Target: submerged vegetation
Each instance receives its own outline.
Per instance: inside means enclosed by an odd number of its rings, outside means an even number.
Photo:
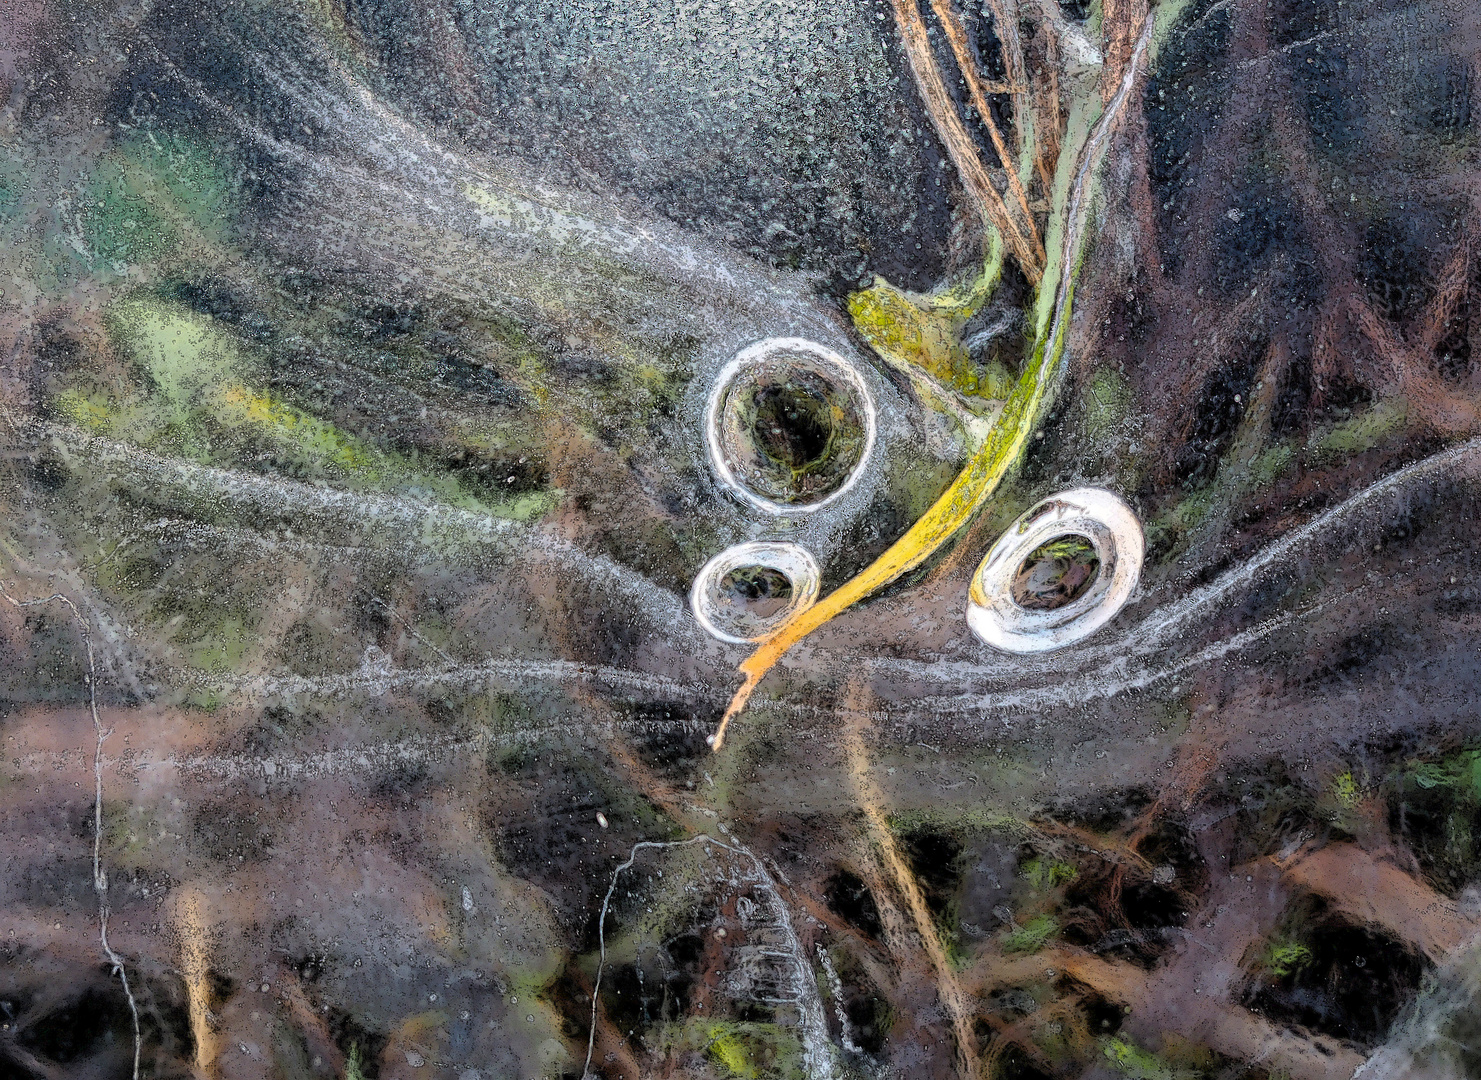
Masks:
[[[1046,146],[1058,147],[1062,136],[1058,90],[1049,93],[1047,111],[1032,121],[1021,115],[1018,131],[1024,146],[1035,145],[1045,196],[1054,200],[1047,233],[1059,243],[1045,263],[1024,190],[988,111],[979,104],[979,115],[992,132],[1001,164],[1026,218],[1017,222],[971,147],[954,107],[946,96],[917,11],[902,0],[893,7],[915,78],[937,130],[977,205],[988,240],[985,268],[966,290],[952,288],[918,303],[881,284],[850,299],[850,312],[862,334],[896,367],[906,370],[927,406],[965,401],[963,392],[981,380],[962,371],[960,327],[979,310],[1002,276],[1003,231],[1007,232],[1021,273],[1038,291],[1032,307],[1033,339],[1016,382],[996,417],[986,425],[965,417],[971,454],[963,471],[911,528],[868,568],[778,629],[739,669],[745,677],[714,734],[712,747],[721,750],[728,725],[741,710],[760,681],[793,645],[849,607],[923,563],[974,519],[1021,457],[1057,390],[1091,199],[1090,187],[1111,131],[1128,99],[1153,30],[1154,16],[1145,14],[1125,62],[1105,69],[1100,84],[1088,84],[1069,113],[1076,121],[1069,151],[1058,151],[1055,180],[1042,155]],[[979,77],[964,48],[958,48],[959,17],[944,0],[935,9],[966,82],[974,86]],[[1091,107],[1098,89],[1105,93],[1105,111],[1096,119]]]
[[[0,125],[0,419],[7,445],[0,481],[0,796],[19,837],[0,892],[15,935],[0,963],[1,1067],[125,1075],[136,1009],[147,1076],[213,1075],[231,1054],[287,1077],[412,1075],[811,1078],[925,1074],[1040,1080],[1099,1073],[1193,1080],[1351,1075],[1469,937],[1481,874],[1481,777],[1475,704],[1475,424],[1481,267],[1456,178],[1476,144],[1471,28],[1446,41],[1408,12],[1291,2],[984,4],[768,5],[689,12],[652,5],[310,5],[159,2],[101,26],[60,6],[28,5]],[[879,404],[880,453],[836,513],[758,515],[709,475],[698,417],[720,367],[752,343],[813,338],[856,368]],[[1070,653],[1013,661],[980,650],[961,623],[969,564],[1027,507],[1077,484],[1116,488],[1147,519],[1154,564],[1122,623]],[[729,712],[736,652],[701,633],[684,599],[708,559],[756,540],[806,547],[832,593],[749,658]],[[816,384],[750,396],[744,424],[802,504],[865,458],[858,421]],[[1020,563],[1023,605],[1071,603],[1097,572],[1084,546],[1060,540]],[[726,600],[768,618],[812,581],[746,562],[715,582]],[[863,600],[844,625],[794,651],[718,756],[727,721],[793,645]],[[119,967],[102,966],[101,893]]]

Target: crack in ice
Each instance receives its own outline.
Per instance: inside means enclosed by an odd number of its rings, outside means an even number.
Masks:
[[[109,910],[107,894],[108,883],[101,856],[103,788],[103,746],[109,732],[103,728],[97,707],[96,684],[96,667],[90,628],[72,600],[64,594],[56,593],[44,598],[20,601],[0,590],[0,596],[18,609],[41,606],[57,601],[67,608],[77,623],[85,646],[88,665],[87,681],[90,708],[96,739],[93,761],[94,789],[93,852],[92,858],[93,884],[98,901],[99,937],[101,946],[111,965],[113,972],[119,976],[131,1013],[134,1041],[132,1071],[132,1080],[139,1080],[141,1037],[138,1007],[129,982],[123,960],[110,945],[107,934]]]

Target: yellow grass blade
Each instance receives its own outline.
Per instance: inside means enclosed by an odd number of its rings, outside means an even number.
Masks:
[[[998,486],[1026,444],[1050,387],[1062,347],[1062,336],[1056,335],[1052,354],[1047,341],[1039,343],[995,425],[954,482],[910,529],[873,563],[821,601],[802,612],[761,645],[739,668],[747,679],[735,695],[710,743],[715,750],[720,750],[729,721],[743,709],[753,689],[790,648],[819,627],[864,598],[924,562],[975,515]]]

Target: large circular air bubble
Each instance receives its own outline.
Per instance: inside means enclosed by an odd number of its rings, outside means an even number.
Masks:
[[[698,573],[690,592],[691,606],[697,620],[712,636],[730,643],[760,642],[817,600],[821,574],[816,560],[806,548],[791,542],[752,541],[731,547],[710,560]]]
[[[742,350],[721,370],[706,410],[705,437],[710,462],[721,482],[754,507],[777,514],[813,511],[839,497],[856,482],[874,447],[877,411],[864,379],[853,365],[836,353],[816,343],[795,337],[760,341]]]
[[[1050,496],[1023,513],[993,545],[971,579],[967,622],[974,635],[993,648],[1015,654],[1046,652],[1069,646],[1092,635],[1119,612],[1137,586],[1145,551],[1144,533],[1135,512],[1115,494],[1098,488],[1078,488]]]

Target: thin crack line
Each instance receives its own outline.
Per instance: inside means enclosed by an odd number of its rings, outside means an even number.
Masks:
[[[87,652],[90,707],[96,738],[93,766],[95,784],[93,866],[93,883],[98,900],[100,944],[120,980],[130,1008],[134,1039],[132,1078],[138,1080],[141,1049],[141,1036],[138,1007],[130,986],[123,960],[110,945],[107,934],[109,910],[107,895],[108,882],[101,858],[103,783],[103,746],[108,733],[101,724],[96,697],[96,667],[89,626],[71,599],[64,594],[56,593],[44,598],[20,602],[0,589],[0,596],[18,609],[44,605],[56,600],[65,605],[77,623]]]
[[[371,601],[383,607],[391,617],[401,624],[415,640],[429,647],[445,660],[448,664],[457,667],[457,661],[439,646],[427,639],[399,614],[391,604],[377,596],[371,596]]]
[[[689,846],[705,842],[714,843],[729,850],[728,846],[704,834],[700,834],[687,840],[662,842],[656,841],[642,841],[634,845],[627,859],[615,869],[600,910],[598,927],[599,943],[599,961],[592,992],[587,1054],[581,1080],[591,1080],[590,1064],[593,1055],[599,993],[606,959],[606,951],[604,929],[605,920],[620,874],[633,866],[639,852],[645,849],[660,849]]]
[[[600,986],[606,960],[605,919],[621,873],[633,866],[639,852],[645,849],[665,849],[710,844],[734,855],[749,859],[759,876],[759,881],[770,893],[777,906],[775,913],[791,951],[781,953],[796,965],[797,997],[785,1001],[799,1006],[800,1017],[798,1026],[802,1033],[805,1054],[814,1066],[810,1080],[826,1080],[833,1075],[826,1050],[815,1045],[816,1030],[822,1017],[820,996],[813,985],[815,1011],[808,1009],[806,991],[811,981],[811,970],[802,958],[804,954],[780,893],[760,857],[733,838],[730,843],[702,833],[683,841],[641,841],[634,845],[627,859],[615,868],[601,907],[598,925],[599,961],[591,997],[591,1012],[586,1059],[581,1080],[593,1080],[590,1068],[593,1054]],[[821,1025],[823,1037],[827,1035],[825,1022]]]
[[[861,1053],[860,1048],[851,1040],[848,1017],[844,1005],[842,985],[827,951],[820,942],[815,944],[816,950],[827,977],[836,1015],[840,1026],[840,1040],[845,1050],[851,1053]]]

